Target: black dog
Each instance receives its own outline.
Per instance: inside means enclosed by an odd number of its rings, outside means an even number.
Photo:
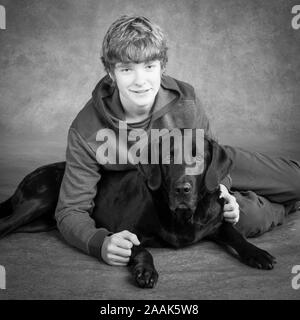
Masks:
[[[174,164],[174,148],[171,147],[170,164],[163,164],[161,158],[158,164],[142,164],[127,171],[107,171],[103,170],[95,202],[94,212],[103,212],[103,215],[93,215],[97,227],[103,227],[114,232],[128,230],[136,234],[142,245],[133,247],[129,265],[138,286],[150,288],[156,284],[159,275],[155,269],[152,256],[144,247],[149,246],[155,247],[170,246],[178,248],[198,242],[205,237],[209,239],[229,246],[236,250],[241,260],[252,267],[263,269],[272,269],[276,262],[274,257],[250,243],[237,231],[233,225],[223,220],[223,210],[224,200],[220,198],[219,184],[229,171],[232,163],[224,149],[215,142],[205,138],[204,148],[203,171],[200,175],[186,175],[187,163]],[[42,231],[46,226],[51,227],[55,226],[54,213],[65,166],[64,161],[39,168],[25,177],[18,187],[13,196],[1,204],[0,210],[0,237],[14,231],[27,224],[27,232]],[[195,154],[195,142],[193,141],[193,154]],[[35,221],[40,221],[35,226],[31,224]]]

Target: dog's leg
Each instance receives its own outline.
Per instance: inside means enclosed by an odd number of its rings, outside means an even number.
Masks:
[[[8,234],[17,230],[26,230],[26,232],[36,232],[49,230],[49,227],[53,227],[55,225],[54,214],[60,189],[60,185],[63,177],[65,166],[65,162],[60,162],[40,167],[29,174],[21,181],[12,197],[0,204],[0,238],[1,238]],[[29,224],[34,221],[34,225]],[[39,219],[38,222],[34,220]],[[21,227],[24,229],[19,229]]]
[[[14,230],[14,233],[30,233],[47,232],[58,228],[57,227],[56,221],[54,217],[45,217],[41,217],[36,219]]]
[[[132,251],[131,257],[128,265],[135,280],[138,286],[142,288],[153,288],[157,282],[158,278],[158,274],[154,266],[153,258],[149,251],[145,249],[142,245],[137,246],[133,246]]]
[[[1,238],[10,233],[16,230],[20,227],[33,221],[38,218],[42,217],[50,219],[50,214],[54,211],[53,205],[46,202],[45,203],[40,199],[31,199],[29,200],[17,205],[14,209],[12,214],[4,217],[0,219],[0,238]],[[27,226],[27,229],[30,229],[30,226]],[[32,228],[31,232],[35,232]]]
[[[259,248],[247,241],[238,230],[236,230],[232,224],[224,221],[220,227],[216,235],[216,239],[230,246],[237,251],[242,261],[246,264],[250,266],[255,268],[264,269],[268,270],[273,269],[275,262],[276,264],[276,259],[266,251]]]

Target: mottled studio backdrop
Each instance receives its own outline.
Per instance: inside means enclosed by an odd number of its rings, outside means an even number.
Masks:
[[[101,41],[109,25],[122,14],[141,14],[147,16],[163,27],[169,37],[169,62],[167,71],[170,75],[193,84],[206,109],[215,130],[223,143],[237,145],[254,150],[300,158],[300,30],[294,30],[291,25],[292,7],[300,1],[278,0],[98,0],[0,0],[6,11],[6,30],[0,30],[0,99],[1,195],[6,194],[20,177],[37,165],[64,159],[67,131],[70,123],[89,98],[95,85],[104,74],[100,59]]]

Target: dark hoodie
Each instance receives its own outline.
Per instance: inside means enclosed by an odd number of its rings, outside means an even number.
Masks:
[[[107,75],[99,82],[94,90],[91,98],[77,116],[69,129],[66,156],[66,168],[61,186],[59,198],[55,214],[58,228],[65,239],[72,245],[89,254],[101,259],[101,248],[104,238],[112,232],[104,228],[97,228],[94,220],[91,216],[95,207],[94,200],[97,194],[97,184],[101,177],[101,166],[107,170],[127,170],[131,164],[122,164],[114,165],[110,164],[100,165],[96,159],[97,150],[101,142],[95,139],[100,129],[109,128],[118,134],[119,121],[125,121],[125,114],[119,98],[119,93],[117,88]],[[193,87],[188,84],[163,74],[160,89],[158,93],[150,116],[139,124],[132,124],[132,127],[140,127],[144,129],[155,128],[193,128],[204,129],[207,135],[212,136],[208,120],[202,107],[195,95]],[[231,180],[228,175],[222,182],[229,189],[231,185]]]

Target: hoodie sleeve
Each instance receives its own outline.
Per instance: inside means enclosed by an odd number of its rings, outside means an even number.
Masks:
[[[212,131],[209,121],[201,102],[197,97],[196,100],[196,106],[197,110],[196,119],[196,126],[194,127],[204,129],[205,134],[210,138],[216,141],[217,141],[217,139],[215,135]],[[232,180],[229,174],[225,176],[225,178],[219,183],[224,185],[229,191],[231,188],[232,184]]]
[[[105,236],[111,233],[103,228],[96,228],[95,223],[91,216],[94,205],[94,201],[97,191],[97,184],[101,177],[99,170],[99,165],[96,160],[94,153],[86,142],[73,127],[68,132],[68,141],[66,155],[66,167],[60,190],[58,202],[56,209],[55,216],[58,228],[65,240],[70,244],[86,253],[101,259],[101,247]]]

